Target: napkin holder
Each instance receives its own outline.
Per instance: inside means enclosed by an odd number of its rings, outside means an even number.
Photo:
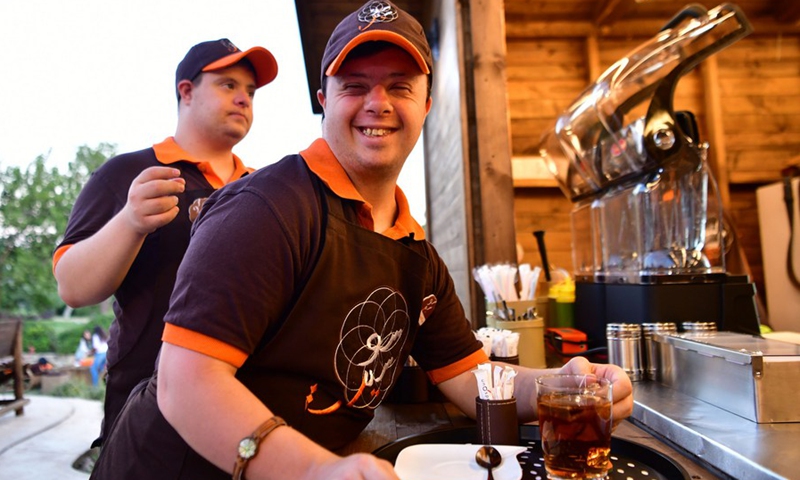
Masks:
[[[480,442],[486,445],[519,445],[519,425],[515,398],[496,400],[489,400],[476,397],[476,418]]]

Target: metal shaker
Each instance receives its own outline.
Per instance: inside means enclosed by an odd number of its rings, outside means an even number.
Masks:
[[[683,322],[682,325],[683,330],[687,333],[704,334],[709,334],[717,331],[717,326],[715,322]]]
[[[660,348],[660,344],[653,339],[653,334],[670,334],[677,333],[677,325],[672,322],[665,322],[661,323],[642,323],[642,335],[644,342],[643,355],[645,375],[648,380],[658,380],[661,356]]]
[[[642,330],[640,324],[612,323],[607,325],[606,330],[609,363],[615,364],[621,367],[628,375],[632,381],[638,381],[643,379],[642,345],[641,347]]]

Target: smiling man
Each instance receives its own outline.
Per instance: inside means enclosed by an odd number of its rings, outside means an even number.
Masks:
[[[66,304],[75,308],[99,303],[113,295],[115,318],[110,331],[104,420],[101,435],[95,445],[101,444],[134,386],[153,373],[161,341],[163,322],[177,270],[189,242],[190,229],[204,199],[220,187],[251,172],[231,150],[248,134],[253,118],[253,97],[256,89],[271,82],[277,74],[277,64],[272,54],[260,46],[242,52],[226,38],[201,43],[192,47],[177,67],[175,85],[178,103],[178,122],[175,135],[150,148],[112,158],[94,172],[76,201],[63,240],[55,252],[53,262],[59,293]]]
[[[433,63],[422,26],[408,14],[387,1],[371,1],[344,19],[335,29],[323,54],[322,86],[317,96],[324,110],[322,137],[298,155],[291,155],[212,195],[197,223],[175,287],[166,322],[158,370],[149,383],[133,392],[91,477],[98,479],[241,479],[282,479],[398,479],[391,464],[364,452],[343,457],[335,453],[359,435],[392,388],[410,354],[450,400],[474,417],[477,388],[471,370],[487,359],[466,318],[445,265],[410,214],[406,198],[396,182],[405,161],[417,141],[431,106],[430,86]],[[630,380],[618,366],[593,365],[579,357],[563,368],[566,372],[593,371],[615,381],[616,418],[623,419],[632,409]],[[518,367],[519,417],[525,421],[534,419],[535,378],[546,371]]]

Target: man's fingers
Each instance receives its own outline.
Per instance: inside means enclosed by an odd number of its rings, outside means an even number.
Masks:
[[[144,170],[138,175],[134,181],[134,183],[145,183],[154,180],[167,180],[176,178],[180,178],[180,170],[172,167],[160,167],[151,167]]]
[[[141,224],[144,230],[150,233],[163,226],[171,222],[179,213],[179,208],[176,206],[173,207],[165,211],[146,216],[141,219]]]

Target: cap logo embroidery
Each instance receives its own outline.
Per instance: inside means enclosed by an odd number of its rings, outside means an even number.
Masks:
[[[239,48],[234,45],[231,41],[227,39],[223,39],[221,42],[223,45],[229,52],[234,53],[240,51]]]
[[[369,28],[374,23],[388,23],[397,20],[398,16],[399,16],[397,11],[392,5],[382,1],[373,1],[364,7],[358,14],[358,20],[363,23],[367,23],[367,25],[363,27],[359,26],[359,30],[363,31]]]

